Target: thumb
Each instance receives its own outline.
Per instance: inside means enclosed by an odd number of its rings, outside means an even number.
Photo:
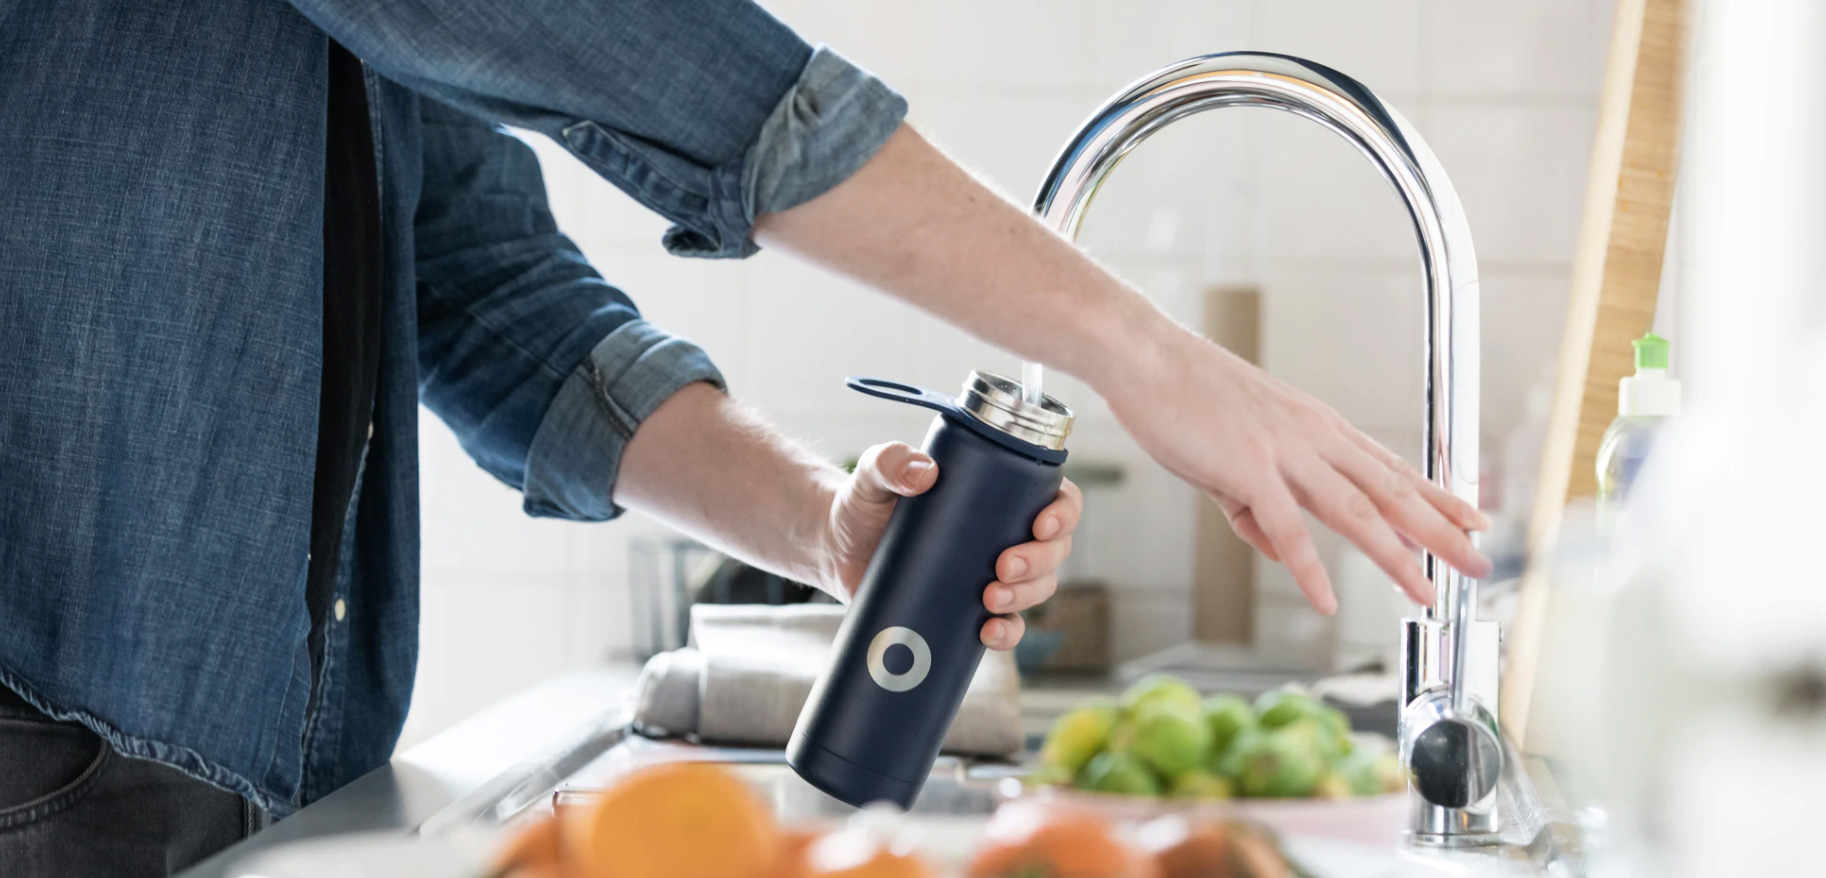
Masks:
[[[852,477],[852,489],[858,500],[874,503],[888,503],[901,496],[913,496],[928,490],[936,479],[936,464],[929,456],[901,442],[892,442],[875,446],[867,450],[859,460]]]

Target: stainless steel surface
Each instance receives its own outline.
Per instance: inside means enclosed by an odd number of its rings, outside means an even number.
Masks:
[[[1006,377],[988,371],[972,371],[956,401],[962,410],[986,424],[1024,441],[1053,450],[1062,450],[1075,420],[1070,409],[1047,395],[1037,402],[1030,402],[1022,396],[1022,388]]]
[[[1497,787],[1502,776],[1504,744],[1495,714],[1483,706],[1497,704],[1500,628],[1492,621],[1474,621],[1453,627],[1437,621],[1409,619],[1403,622],[1401,701],[1404,705],[1397,730],[1398,747],[1404,763],[1414,770],[1417,799],[1413,840],[1419,844],[1442,846],[1477,846],[1492,843],[1500,829]],[[1456,676],[1459,694],[1454,697],[1452,664],[1441,655],[1447,646],[1455,646],[1468,656],[1490,655],[1493,660],[1475,663]],[[1463,698],[1464,708],[1457,707],[1454,698]],[[1454,765],[1460,770],[1442,777]]]
[[[523,782],[541,773],[538,769],[570,748],[595,746],[581,734],[599,734],[621,711],[625,696],[632,690],[639,668],[618,663],[559,678],[521,692],[395,756],[391,762],[183,873],[180,878],[224,878],[235,875],[234,865],[250,855],[295,841],[339,834],[391,830],[412,834],[425,825],[455,825],[459,814],[473,816],[498,812],[502,803],[525,792]]]
[[[1316,121],[1353,144],[1394,188],[1407,207],[1419,243],[1426,294],[1426,349],[1425,474],[1433,482],[1474,505],[1478,502],[1479,350],[1479,289],[1474,247],[1460,203],[1442,167],[1410,124],[1363,85],[1328,67],[1288,56],[1263,53],[1221,53],[1181,61],[1142,78],[1098,108],[1069,141],[1052,166],[1035,200],[1035,212],[1068,238],[1075,238],[1092,198],[1118,163],[1152,133],[1190,114],[1221,107],[1250,106],[1282,110]],[[1421,678],[1447,689],[1452,714],[1435,718],[1456,723],[1466,717],[1496,715],[1494,689],[1485,701],[1467,687],[1468,679],[1496,666],[1497,653],[1472,646],[1466,621],[1476,610],[1476,584],[1427,554],[1423,568],[1437,590],[1437,601],[1428,613],[1430,642],[1410,638],[1407,660]],[[1420,834],[1452,833],[1455,826],[1484,823],[1483,817],[1427,812],[1416,823]],[[1037,399],[1042,369],[1031,362],[1023,367],[1023,391]]]

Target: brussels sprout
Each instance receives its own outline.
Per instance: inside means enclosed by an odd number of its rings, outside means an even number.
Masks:
[[[1139,758],[1162,776],[1172,777],[1191,769],[1203,766],[1209,760],[1211,733],[1201,712],[1175,701],[1145,702],[1122,728],[1112,748]]]
[[[1315,718],[1305,717],[1273,731],[1277,734],[1297,736],[1307,741],[1320,755],[1327,765],[1335,764],[1348,754],[1353,746],[1348,736],[1336,733],[1333,728]]]
[[[1232,798],[1235,793],[1234,786],[1230,780],[1202,769],[1192,769],[1181,774],[1172,781],[1168,793],[1176,798],[1212,801]]]
[[[1201,696],[1195,689],[1179,678],[1165,674],[1150,674],[1131,685],[1122,695],[1121,703],[1128,715],[1133,716],[1145,705],[1161,701],[1182,703],[1194,709],[1199,709]]]
[[[1042,763],[1022,777],[1023,784],[1028,787],[1059,786],[1070,785],[1075,777],[1075,773],[1059,765]]]
[[[1077,784],[1080,788],[1101,792],[1143,796],[1157,796],[1160,791],[1160,782],[1141,760],[1127,753],[1104,752],[1091,759],[1079,777]]]
[[[1317,737],[1309,732],[1307,726],[1269,732],[1252,742],[1248,750],[1239,755],[1240,771],[1237,777],[1239,789],[1246,795],[1261,797],[1308,797],[1328,768],[1319,747]]]
[[[1243,729],[1234,736],[1228,746],[1215,753],[1209,767],[1213,773],[1235,782],[1239,779],[1243,769],[1243,759],[1259,747],[1259,742],[1269,733],[1258,726],[1250,726]]]
[[[1389,793],[1401,792],[1407,789],[1410,777],[1408,771],[1400,764],[1398,756],[1393,751],[1376,755],[1372,763],[1375,776],[1380,785],[1380,792]]]
[[[1355,793],[1350,779],[1335,771],[1324,773],[1313,787],[1312,795],[1317,798],[1330,799],[1343,799],[1352,797]]]
[[[1222,752],[1237,735],[1246,729],[1254,727],[1257,723],[1255,713],[1249,704],[1238,696],[1225,694],[1211,697],[1203,702],[1204,715],[1211,732],[1213,751]]]
[[[1073,710],[1058,717],[1050,728],[1040,752],[1042,764],[1061,767],[1068,776],[1075,774],[1099,752],[1108,745],[1110,735],[1117,722],[1118,710],[1114,705],[1090,705]]]

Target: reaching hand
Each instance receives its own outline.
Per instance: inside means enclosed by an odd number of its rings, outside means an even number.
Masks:
[[[872,447],[865,452],[832,503],[820,561],[826,582],[838,584],[845,597],[854,596],[899,497],[917,495],[931,488],[939,474],[932,458],[903,443],[893,442]],[[1078,488],[1067,479],[1055,499],[1036,518],[1031,530],[1036,540],[1006,549],[996,562],[997,581],[986,585],[984,607],[1001,615],[984,625],[980,636],[987,647],[1002,650],[1013,648],[1025,630],[1018,612],[1040,604],[1052,596],[1057,587],[1057,567],[1070,553],[1071,537],[1082,512],[1082,497]]]
[[[1257,550],[1288,567],[1308,600],[1320,613],[1334,613],[1338,603],[1300,511],[1302,507],[1354,543],[1418,603],[1431,603],[1434,595],[1411,548],[1417,543],[1469,577],[1487,576],[1491,563],[1477,550],[1465,531],[1487,529],[1489,520],[1473,506],[1432,484],[1410,465],[1350,425],[1332,409],[1201,337],[1175,327],[1160,345],[1134,357],[1135,366],[1123,379],[1125,390],[1106,394],[1114,414],[1150,455],[1176,475],[1208,493],[1219,503],[1236,533]]]

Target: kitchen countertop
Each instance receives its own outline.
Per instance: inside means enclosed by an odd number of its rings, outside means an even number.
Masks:
[[[341,833],[384,830],[413,831],[463,805],[465,798],[480,792],[490,781],[559,750],[582,733],[622,713],[638,674],[638,665],[613,663],[553,679],[515,694],[394,757],[390,763],[181,874],[180,878],[225,878],[234,862],[249,854],[288,842]]]
[[[563,676],[520,692],[396,756],[390,763],[184,873],[179,878],[232,878],[232,868],[245,857],[290,842],[343,833],[387,831],[433,835],[504,816],[502,808],[550,799],[552,790],[565,788],[570,780],[589,777],[640,748],[673,746],[622,736],[639,668],[621,662]],[[1429,875],[1450,874],[1478,878],[1540,874],[1517,849],[1500,852],[1408,851],[1403,858]],[[962,797],[987,795],[980,786],[938,782],[941,777],[961,778],[964,767],[948,757],[935,767],[934,782],[914,811],[974,813],[993,807],[993,800],[962,802]],[[1053,702],[1116,684],[1080,679],[1031,687],[1024,701],[1024,725],[1039,729]],[[804,795],[776,794],[782,806],[814,815],[848,809],[805,786]],[[789,791],[803,785],[778,763],[778,752],[748,751],[761,775]],[[719,759],[749,762],[742,751],[730,751]]]

